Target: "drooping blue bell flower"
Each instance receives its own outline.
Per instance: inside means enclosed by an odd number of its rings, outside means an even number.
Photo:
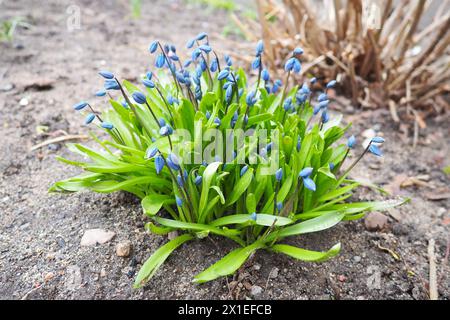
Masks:
[[[232,60],[230,56],[229,55],[225,55],[224,58],[227,65],[228,66],[230,66],[228,67],[232,66]]]
[[[162,170],[164,166],[164,159],[161,155],[157,155],[155,158],[155,165],[156,173],[159,174]]]
[[[301,55],[305,52],[304,51],[302,48],[298,47],[293,50],[293,55]]]
[[[162,68],[165,64],[165,58],[164,54],[160,53],[157,57],[155,62],[155,66],[158,68]]]
[[[104,90],[100,90],[96,92],[95,95],[95,96],[100,97],[102,97],[106,95],[106,91]]]
[[[85,124],[87,125],[91,123],[92,123],[95,118],[96,117],[94,113],[90,113],[86,116],[85,120]]]
[[[284,169],[280,168],[276,171],[275,175],[276,179],[276,181],[280,182],[282,180],[283,174],[283,170]]]
[[[149,52],[152,54],[157,50],[158,46],[158,40],[157,42],[156,40],[152,42],[149,46]]]
[[[207,33],[206,32],[202,32],[200,33],[196,36],[196,40],[199,41],[200,41],[206,38],[207,37]]]
[[[261,58],[258,56],[253,60],[252,65],[252,69],[255,70],[260,68],[261,64]]]
[[[266,82],[268,82],[270,79],[270,75],[268,70],[267,69],[263,69],[261,75],[262,79]]]
[[[99,73],[103,78],[108,79],[112,79],[114,78],[114,74],[108,71],[107,71],[103,70],[105,71],[100,71]]]
[[[227,69],[223,69],[218,75],[218,80],[223,80],[227,78],[230,73],[231,72]]]
[[[256,54],[254,54],[258,57],[261,56],[264,50],[264,44],[262,40],[259,40],[256,46]]]
[[[198,175],[194,180],[194,182],[198,187],[202,182],[202,176]]]
[[[108,130],[112,130],[114,128],[113,124],[112,124],[108,122],[102,122],[101,125],[101,127]]]
[[[180,165],[178,157],[175,154],[171,153],[170,153],[167,158],[167,165],[172,169],[177,171],[180,170]]]
[[[300,177],[305,178],[309,177],[312,173],[313,172],[313,168],[311,167],[306,167],[308,168],[304,168],[299,174]]]
[[[356,139],[354,135],[353,135],[348,139],[347,144],[348,148],[352,149],[352,147],[353,149],[356,143]]]
[[[249,168],[248,165],[245,165],[240,171],[240,175],[241,177],[247,172]]]
[[[369,148],[369,152],[370,152],[376,156],[381,157],[383,156],[383,154],[381,150],[380,151],[379,147],[374,144],[370,144]]]
[[[88,104],[87,102],[83,101],[81,102],[80,102],[74,105],[73,108],[78,111],[84,109]]]
[[[117,79],[107,79],[106,81],[105,79],[104,88],[107,90],[118,90],[121,88],[116,80]]]
[[[154,147],[150,148],[148,148],[146,152],[145,158],[147,159],[151,159],[152,158],[158,153],[158,148]]]
[[[328,82],[326,86],[327,89],[330,89],[335,87],[337,83],[337,81],[335,80],[331,80],[333,81]]]
[[[177,196],[176,197],[176,203],[178,207],[182,207],[183,205],[183,200]]]
[[[136,103],[141,104],[145,104],[146,102],[146,96],[142,93],[138,91],[137,91],[133,93],[132,96]]]
[[[153,81],[151,80],[146,79],[142,80],[143,85],[147,87],[148,88],[152,89],[155,88],[155,85]]]
[[[373,138],[372,137],[371,142],[376,143],[384,143],[385,141],[385,139],[381,137],[378,136]]]

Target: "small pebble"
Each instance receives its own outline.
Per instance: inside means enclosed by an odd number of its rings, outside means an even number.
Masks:
[[[260,296],[263,292],[263,291],[262,287],[255,285],[253,286],[252,287],[250,291],[251,296],[256,298]]]
[[[365,227],[368,231],[378,231],[383,229],[387,226],[388,222],[388,218],[386,216],[379,212],[370,212],[366,217],[364,221]]]
[[[116,249],[116,255],[120,257],[127,257],[130,255],[132,246],[131,241],[127,240],[117,244]]]
[[[22,98],[19,102],[20,106],[27,106],[29,102],[27,98]]]

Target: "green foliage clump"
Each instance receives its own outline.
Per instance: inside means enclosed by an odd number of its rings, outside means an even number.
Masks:
[[[296,49],[286,64],[287,73],[284,85],[280,80],[273,80],[263,66],[263,43],[258,43],[255,60],[252,65],[258,76],[255,83],[250,84],[244,71],[234,67],[229,56],[222,62],[210,46],[207,35],[203,33],[187,43],[193,50],[191,59],[182,64],[174,46],[153,42],[148,50],[156,55],[156,73],[149,72],[141,78],[145,91],[127,81],[121,81],[108,71],[99,72],[105,79],[105,90],[99,91],[96,96],[108,96],[111,107],[99,112],[88,102],[78,103],[74,108],[83,112],[87,109],[86,124],[95,123],[108,134],[111,139],[101,139],[91,134],[101,150],[94,149],[80,144],[68,144],[69,150],[89,160],[77,161],[59,158],[63,162],[83,169],[83,174],[56,183],[49,189],[53,192],[77,192],[85,189],[106,194],[121,190],[132,193],[142,200],[142,208],[151,220],[144,228],[155,234],[163,235],[175,230],[181,231],[181,235],[163,245],[144,263],[136,279],[135,286],[140,287],[151,278],[158,268],[177,247],[189,241],[213,235],[228,238],[235,242],[239,247],[196,276],[194,281],[201,283],[232,274],[256,251],[262,249],[285,254],[296,259],[315,262],[327,260],[339,253],[339,242],[323,253],[295,247],[284,243],[285,238],[328,229],[342,221],[360,219],[369,210],[383,210],[401,203],[401,201],[373,202],[356,202],[351,199],[352,193],[361,184],[348,177],[350,171],[365,154],[382,155],[378,146],[385,141],[380,137],[374,138],[353,163],[345,163],[356,142],[353,136],[347,141],[341,142],[348,128],[340,125],[341,117],[330,117],[327,110],[328,102],[327,90],[337,84],[333,80],[318,97],[319,102],[313,106],[311,102],[316,93],[311,89],[319,86],[314,79],[288,89],[291,73],[300,71],[302,49]],[[249,138],[239,145],[243,131]],[[208,139],[199,138],[208,132],[212,133]]]

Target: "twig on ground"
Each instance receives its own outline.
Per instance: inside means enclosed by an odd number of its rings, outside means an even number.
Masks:
[[[435,241],[434,239],[430,239],[428,247],[429,265],[429,292],[430,300],[438,300],[438,296],[437,277],[436,269],[435,250]]]
[[[70,140],[84,140],[90,138],[86,135],[64,135],[66,136],[62,136],[55,138],[50,139],[43,142],[35,145],[30,148],[30,151],[32,151],[36,150],[45,146],[53,143],[57,143]]]

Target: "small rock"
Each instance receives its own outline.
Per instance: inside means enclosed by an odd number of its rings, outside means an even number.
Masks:
[[[13,88],[14,90],[14,85],[10,83],[8,83],[0,87],[0,91],[7,92],[12,90]]]
[[[261,265],[260,264],[256,264],[253,266],[253,270],[258,271],[261,269]]]
[[[131,241],[127,240],[117,244],[116,249],[116,255],[120,257],[127,257],[130,255],[132,247],[132,245]]]
[[[340,275],[339,274],[338,279],[340,282],[345,282],[347,279],[348,278],[344,275]]]
[[[101,276],[99,277],[106,277],[106,270],[103,268],[102,268],[99,275]]]
[[[27,106],[29,102],[27,98],[22,98],[19,102],[20,106]]]
[[[61,147],[61,145],[57,143],[52,143],[48,145],[48,149],[51,151],[58,151]]]
[[[278,277],[279,269],[275,267],[275,268],[272,269],[269,275],[269,278],[274,279]]]
[[[103,244],[108,242],[114,238],[115,234],[115,233],[111,231],[109,231],[102,229],[92,229],[85,231],[80,244],[82,246],[90,246],[98,244]]]
[[[250,291],[251,296],[256,298],[260,296],[263,292],[263,291],[262,287],[255,285],[253,286],[252,287]]]
[[[361,261],[361,257],[359,256],[355,256],[354,255],[353,260],[355,263],[359,263]]]
[[[44,277],[44,281],[47,282],[51,281],[54,277],[54,273],[52,272],[47,273]]]
[[[386,216],[379,212],[370,212],[366,217],[364,221],[365,226],[368,231],[378,231],[383,229],[387,226],[388,220]]]

